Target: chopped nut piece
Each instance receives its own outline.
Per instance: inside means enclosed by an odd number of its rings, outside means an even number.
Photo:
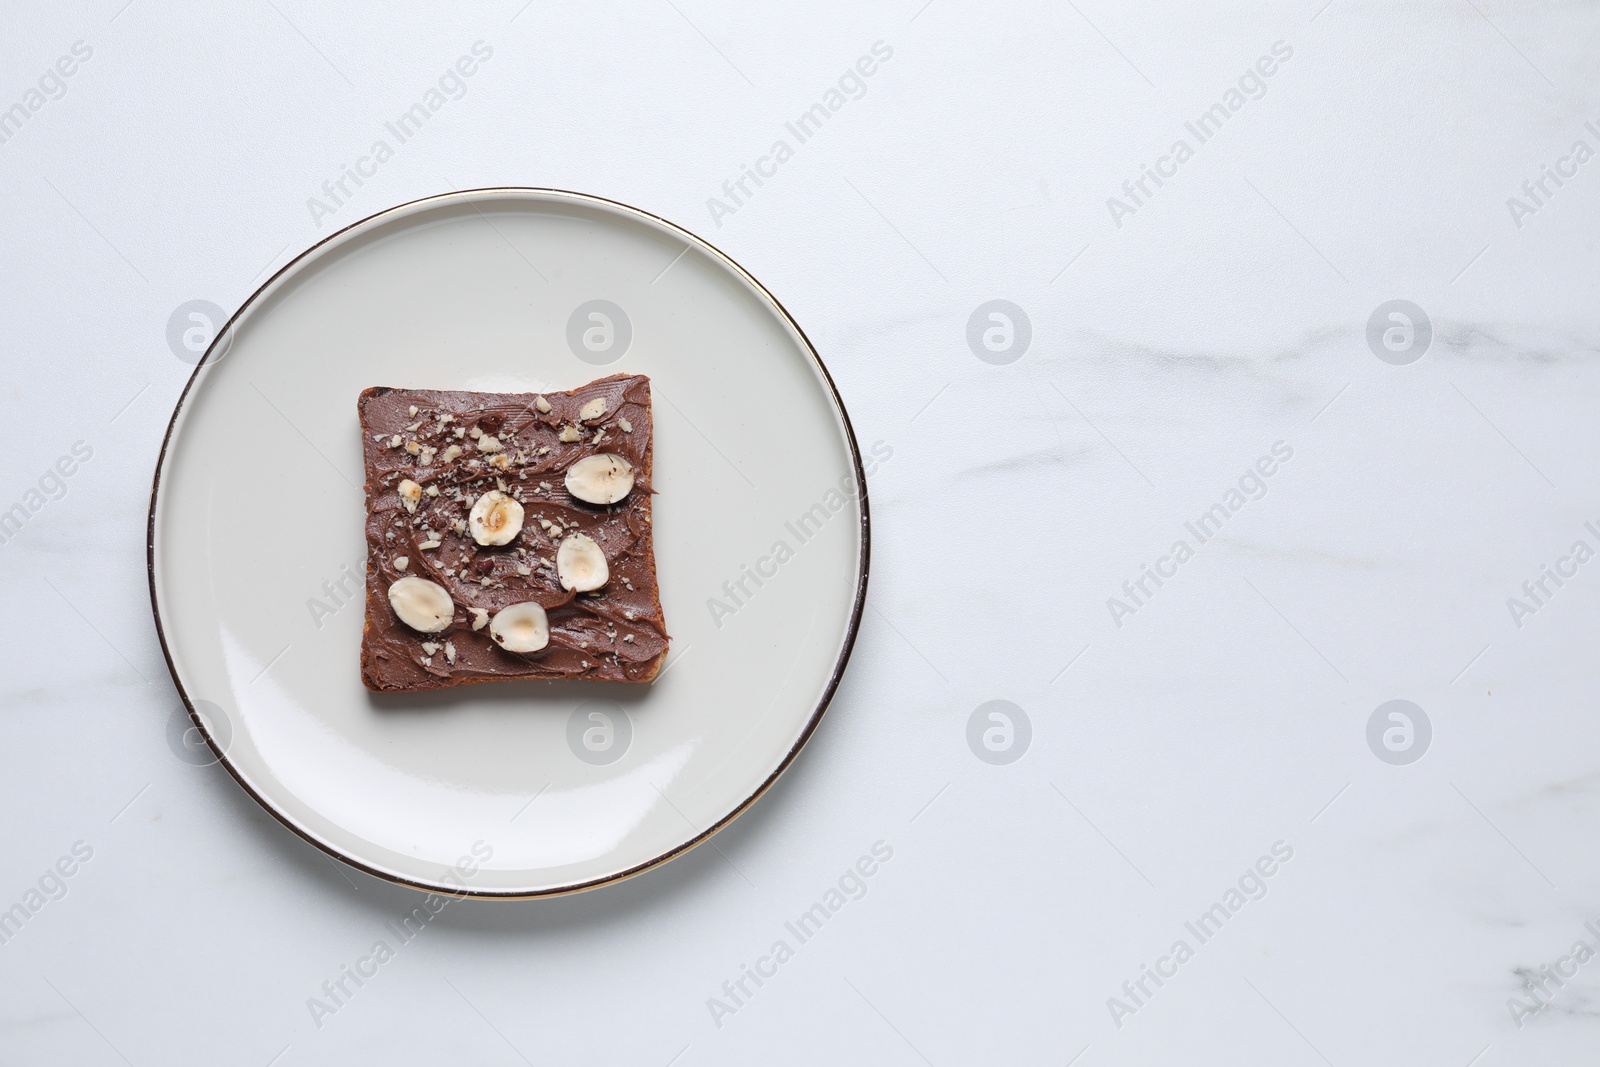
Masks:
[[[430,656],[436,653],[440,647],[439,643],[431,642],[423,642],[421,646],[425,653]]]
[[[409,416],[414,417],[418,414],[418,407],[415,405],[410,405],[408,411]]]
[[[534,403],[537,410],[542,414],[547,414],[552,410],[551,406],[544,396],[541,395],[536,397]]]
[[[391,439],[389,445],[390,448],[398,448],[402,443],[402,439],[400,435],[394,435]]]
[[[409,479],[404,479],[399,483],[398,492],[401,502],[407,512],[414,514],[421,499],[421,485]]]
[[[437,497],[439,494],[438,486],[430,484],[425,491],[427,496],[432,497]]]
[[[455,665],[457,655],[456,650],[452,642],[446,641],[443,646],[448,664]]]
[[[409,557],[402,555],[394,558],[392,562],[395,569],[402,572],[406,570],[409,564]]]
[[[436,539],[430,539],[422,542],[417,547],[422,550],[429,550],[438,548],[442,543]]]
[[[488,614],[486,610],[481,608],[472,608],[470,610],[474,617],[470,627],[474,631],[481,630],[488,622]]]
[[[463,454],[463,450],[461,446],[456,444],[451,444],[446,448],[441,457],[442,461],[447,463],[453,461],[458,458]]]
[[[503,447],[502,443],[495,437],[487,434],[483,434],[478,437],[478,442],[477,447],[479,451],[486,453],[502,452]]]
[[[603,551],[593,539],[584,534],[580,533],[566,538],[559,547],[557,555],[557,568],[560,581],[564,588],[580,592],[596,590],[605,585],[609,577],[608,565]]]
[[[405,576],[390,584],[388,598],[395,613],[403,623],[414,630],[426,633],[437,633],[447,629],[453,620],[454,609],[450,594],[441,585],[411,576]]]
[[[514,499],[499,491],[491,491],[484,494],[474,503],[469,516],[469,523],[474,540],[481,545],[504,545],[509,543],[523,527],[524,513],[522,505]]]
[[[579,460],[568,468],[565,478],[565,486],[573,496],[588,503],[606,505],[615,503],[626,497],[633,487],[634,477],[632,466],[625,458],[607,453],[599,453]]]
[[[632,434],[632,424],[625,418],[618,417],[617,424],[625,434]]]
[[[420,445],[414,439],[405,442],[405,451],[409,454],[414,456],[419,454],[421,450]]]
[[[509,454],[502,452],[493,456],[489,461],[490,465],[502,471],[508,471],[513,463]]]
[[[584,404],[580,410],[579,416],[582,421],[589,422],[603,417],[607,409],[605,397],[595,397]]]
[[[502,648],[515,653],[529,653],[538,651],[546,647],[549,641],[549,627],[547,615],[544,608],[536,602],[527,602],[510,605],[498,612],[490,625],[490,635]]]
[[[562,443],[573,443],[581,440],[581,432],[577,426],[570,424],[563,425],[559,433],[558,438]]]

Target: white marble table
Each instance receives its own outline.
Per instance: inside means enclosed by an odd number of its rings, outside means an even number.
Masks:
[[[1506,1065],[1585,1061],[1600,1038],[1600,891],[1596,625],[1600,623],[1596,220],[1600,217],[1600,16],[1577,4],[1271,4],[828,4],[783,11],[688,0],[606,6],[517,0],[459,7],[111,0],[10,10],[0,49],[0,187],[6,204],[4,649],[0,909],[22,906],[0,950],[0,1063],[13,1064],[677,1063]],[[839,382],[862,440],[893,452],[874,475],[871,605],[849,674],[822,728],[785,781],[716,843],[623,886],[554,902],[454,904],[408,941],[389,932],[418,896],[338,866],[277,825],[219,769],[179,758],[180,708],[151,624],[144,573],[146,496],[159,438],[188,370],[168,323],[191,300],[235,308],[270,269],[341,224],[446,187],[541,184],[609,195],[700,231],[760,276],[811,333]],[[342,976],[382,938],[397,951],[363,986]],[[801,939],[785,924],[837,900],[825,925]],[[445,76],[482,41],[472,77]],[[871,878],[839,880],[876,847]],[[402,136],[385,124],[435,102]]]

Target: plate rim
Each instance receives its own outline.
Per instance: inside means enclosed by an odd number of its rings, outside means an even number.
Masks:
[[[381,209],[331,233],[296,254],[246,297],[215,335],[180,392],[162,439],[153,474],[146,530],[147,577],[154,625],[168,672],[190,718],[217,760],[249,797],[288,829],[330,857],[385,881],[429,894],[457,899],[522,900],[566,896],[626,881],[690,852],[714,836],[757,803],[793,763],[819,725],[836,692],[852,654],[864,609],[870,569],[870,521],[868,488],[860,450],[851,419],[833,377],[808,335],[779,299],[737,261],[705,238],[659,215],[617,200],[577,191],[537,186],[486,186],[424,196]],[[772,772],[751,793],[707,829],[652,858],[613,874],[549,888],[502,890],[440,887],[376,868],[320,839],[254,789],[218,744],[183,685],[163,624],[156,580],[156,517],[162,477],[176,426],[197,381],[225,337],[230,345],[233,324],[288,272],[341,236],[389,216],[455,201],[468,202],[493,198],[497,194],[594,206],[642,219],[677,236],[721,263],[765,299],[795,333],[826,386],[849,446],[860,507],[859,558],[854,599],[841,648],[822,694],[797,738]]]

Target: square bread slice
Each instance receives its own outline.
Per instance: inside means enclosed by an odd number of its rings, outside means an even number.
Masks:
[[[363,437],[367,515],[366,613],[361,654],[362,681],[372,691],[398,693],[509,679],[576,679],[648,683],[660,672],[669,643],[659,598],[651,522],[652,426],[650,380],[642,375],[615,375],[564,393],[515,394],[376,387],[363,391],[357,401]]]

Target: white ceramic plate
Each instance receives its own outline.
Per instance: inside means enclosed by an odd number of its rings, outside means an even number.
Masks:
[[[334,235],[293,261],[256,293],[212,343],[175,411],[158,467],[150,517],[150,580],[157,625],[175,681],[215,753],[257,801],[306,839],[359,868],[421,889],[510,897],[568,892],[627,877],[681,853],[727,823],[775,781],[819,722],[853,644],[867,582],[868,519],[862,467],[845,411],[819,358],[789,315],[751,276],[703,240],[644,212],[590,196],[549,190],[494,189],[448,194],[387,210]],[[359,681],[364,509],[356,394],[370,385],[499,391],[559,391],[616,372],[647,373],[654,383],[656,552],[664,614],[674,642],[663,674],[651,685],[509,681],[406,696],[374,696]]]

